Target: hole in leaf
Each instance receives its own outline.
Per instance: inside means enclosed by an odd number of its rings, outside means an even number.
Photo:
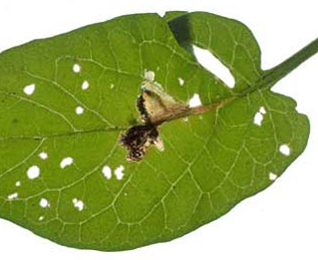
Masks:
[[[88,81],[84,81],[81,87],[83,91],[84,90],[87,90],[89,87],[89,82]]]
[[[74,64],[73,66],[73,70],[75,73],[79,73],[81,70],[81,66],[78,64]]]
[[[115,169],[115,175],[118,180],[119,180],[123,179],[124,173],[123,174],[124,166],[120,165],[122,166],[119,166],[119,167]]]
[[[266,115],[266,111],[264,107],[262,107],[264,106],[260,107],[258,112],[255,114],[254,119],[254,124],[259,125],[257,126],[261,126],[265,115]]]
[[[60,167],[63,169],[68,166],[70,166],[73,162],[73,158],[69,157],[67,157],[63,159],[60,164]]]
[[[266,113],[266,111],[264,107],[262,105],[259,110],[259,112],[263,115],[267,114]]]
[[[111,175],[112,177],[111,172],[111,168],[108,166],[104,166],[102,170],[102,172],[105,178],[106,176],[107,179],[111,179]]]
[[[75,110],[76,114],[81,115],[79,114],[83,114],[84,110],[81,106],[78,106],[78,108],[77,106]]]
[[[257,112],[254,117],[254,124],[255,124],[259,126],[261,126],[263,119],[263,115],[259,112]]]
[[[33,166],[28,169],[27,174],[28,178],[32,180],[33,179],[35,179],[39,177],[40,175],[40,168],[37,166]]]
[[[166,13],[166,11],[158,11],[156,12],[160,15],[158,16],[164,17]]]
[[[44,216],[40,216],[39,219],[39,221],[43,221],[44,220]]]
[[[47,153],[43,152],[42,151],[39,155],[40,158],[44,160],[46,160],[48,157]]]
[[[283,155],[288,156],[290,155],[290,149],[288,145],[284,144],[280,146],[279,150]]]
[[[179,77],[178,79],[180,86],[183,86],[185,82],[184,79],[183,79]]]
[[[30,96],[31,95],[34,93],[35,89],[35,84],[30,84],[32,85],[25,86],[23,91],[24,91],[25,94]]]
[[[200,106],[202,105],[202,101],[201,103],[200,97],[196,92],[189,101],[188,104],[190,108]]]
[[[74,206],[77,210],[82,211],[84,209],[84,205],[83,201],[79,200],[76,198],[75,197],[72,201]]]
[[[46,208],[50,206],[50,205],[47,199],[43,198],[42,197],[39,204],[42,208]]]
[[[235,82],[235,80],[229,69],[224,65],[222,64],[220,60],[216,57],[209,51],[198,47],[193,45],[193,47],[194,53],[199,63],[208,70],[220,79],[230,88],[234,88]]]
[[[16,187],[20,187],[21,186],[21,182],[19,181],[18,180],[15,184]]]
[[[269,180],[274,181],[276,180],[278,176],[275,174],[271,172],[270,174],[269,172]]]
[[[18,193],[16,192],[14,193],[9,195],[8,198],[10,200],[16,199],[18,197]]]

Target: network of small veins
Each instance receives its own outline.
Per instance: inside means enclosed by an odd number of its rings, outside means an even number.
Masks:
[[[79,180],[63,188],[63,190],[75,185],[94,172],[98,169],[100,169],[103,176],[107,179],[111,179],[114,175],[117,180],[124,180],[124,165],[119,165],[114,169],[112,169],[107,165],[105,163],[115,150],[118,145],[116,141],[112,150],[106,158],[96,167],[82,178]],[[62,117],[71,127],[74,131],[78,131],[67,118],[58,112],[53,110],[30,99],[30,98],[36,90],[36,85],[32,83],[24,87],[23,91],[26,97],[19,97],[23,100],[34,103],[47,110]],[[79,116],[84,113],[85,110],[92,112],[108,124],[111,125],[108,120],[107,120],[96,111],[92,109],[90,109],[77,99],[73,94],[69,92],[58,83],[56,82],[50,82],[61,88],[76,100],[80,105],[76,107],[74,112]],[[3,173],[1,177],[5,174],[17,168],[27,161],[30,158],[36,154],[44,161],[49,160],[49,154],[44,151],[39,151],[46,139],[47,138],[43,138],[40,143],[32,153],[20,163]],[[267,113],[264,106],[261,106],[255,115],[254,120],[254,125],[261,126],[263,120]],[[36,179],[40,177],[41,171],[37,165],[32,165],[27,171],[27,175],[30,180]],[[125,188],[132,177],[132,173],[124,183],[124,184],[111,205],[99,212],[93,214],[91,218],[113,206],[116,200]],[[79,212],[85,209],[85,203],[79,198],[74,197],[72,200],[73,205]],[[65,157],[60,163],[60,167],[62,170],[70,166],[74,163],[74,159],[71,157]],[[192,107],[201,105],[200,97],[196,92],[188,102],[189,106]],[[42,208],[50,208],[51,204],[47,198],[43,197],[39,199],[39,206]],[[190,163],[181,158],[179,159],[188,164],[188,168],[171,186],[175,185],[178,181],[182,179],[185,174],[190,171],[190,168],[196,158]],[[287,156],[290,154],[290,149],[287,144],[282,144],[279,149],[281,153]],[[154,81],[154,72],[146,70],[145,79],[149,81]],[[8,195],[7,200],[11,201],[20,199],[17,192]],[[85,92],[90,86],[89,80],[84,80],[80,88]],[[77,74],[81,72],[81,67],[79,64],[75,63],[72,68],[73,72]],[[270,172],[268,178],[273,181],[278,177],[275,173]],[[180,86],[182,87],[185,83],[184,78],[180,77],[177,79]],[[45,194],[46,190],[38,194],[34,195],[26,199],[27,200]],[[51,81],[37,76],[31,73],[27,73],[31,76],[42,80]],[[169,189],[166,194],[158,204],[162,203],[164,199],[172,189]],[[17,188],[22,185],[21,181],[17,181],[15,185]],[[38,219],[40,222],[44,220],[44,216],[41,215]],[[95,61],[97,63],[105,69],[112,69],[102,65]],[[114,84],[110,84],[110,90],[116,87]],[[118,69],[114,71],[125,73]],[[235,151],[237,154],[236,160],[238,158],[239,152]],[[146,160],[144,161],[152,167],[150,163]],[[59,193],[59,197],[62,189],[58,189]],[[231,168],[235,165],[235,159]],[[57,204],[56,210],[57,212],[59,206]],[[173,54],[178,52],[173,50]],[[192,177],[195,183],[196,183],[195,178]],[[172,144],[168,145],[173,148]],[[184,118],[185,122],[188,118]],[[168,142],[168,141],[165,137],[165,141]],[[201,187],[197,184],[196,184],[199,188]],[[152,211],[147,214],[148,216]]]

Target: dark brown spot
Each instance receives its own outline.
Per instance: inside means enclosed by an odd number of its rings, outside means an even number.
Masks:
[[[128,153],[126,157],[128,161],[139,161],[142,159],[146,152],[148,147],[156,141],[159,135],[159,134],[155,125],[150,124],[146,124],[148,125],[144,125],[134,126],[130,128],[124,133],[121,135],[120,140],[120,144],[127,149]]]
[[[141,120],[144,121],[148,121],[148,114],[144,105],[145,100],[144,99],[142,95],[139,95],[137,101],[137,107],[140,114]]]

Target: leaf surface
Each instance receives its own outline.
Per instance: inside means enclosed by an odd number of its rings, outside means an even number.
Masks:
[[[178,13],[168,13],[164,19],[155,14],[130,15],[86,27],[48,39],[34,41],[0,54],[0,216],[28,229],[41,236],[66,246],[109,251],[130,249],[176,238],[220,217],[244,199],[268,187],[305,149],[309,133],[309,123],[307,117],[296,112],[296,101],[269,90],[280,77],[273,77],[271,71],[262,71],[260,67],[260,49],[249,29],[237,21],[206,13]],[[132,126],[142,124],[136,102],[145,78],[145,70],[154,72],[155,80],[170,97],[179,102],[188,102],[197,93],[204,107],[210,107],[202,113],[192,114],[162,123],[157,128],[164,145],[164,152],[151,146],[140,162],[127,162],[126,157],[127,152],[119,143],[120,136]],[[192,45],[207,49],[229,68],[235,79],[235,86],[232,90],[218,78],[199,64],[191,50]]]

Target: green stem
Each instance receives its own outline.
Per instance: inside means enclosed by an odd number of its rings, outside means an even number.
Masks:
[[[318,53],[318,38],[312,42],[295,54],[280,64],[276,66],[271,69],[266,71],[263,77],[261,85],[272,85],[284,77],[301,64],[309,58],[317,53]]]

